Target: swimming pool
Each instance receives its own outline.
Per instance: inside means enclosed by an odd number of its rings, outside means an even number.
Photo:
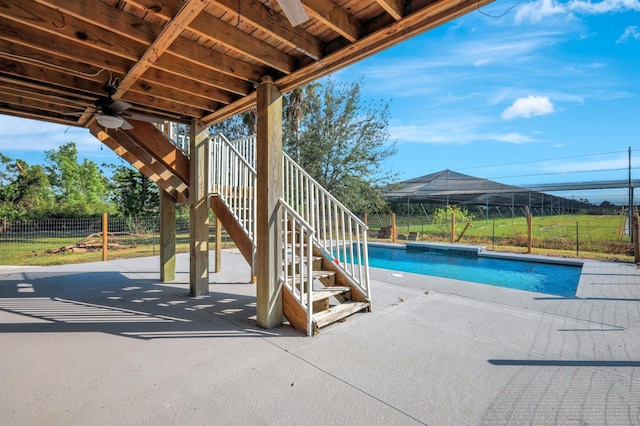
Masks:
[[[469,255],[463,256],[417,250],[407,251],[404,247],[400,248],[369,244],[369,266],[399,271],[449,278],[477,283],[543,293],[568,297],[574,296],[580,279],[581,267],[573,265],[553,264],[482,257],[475,255]]]

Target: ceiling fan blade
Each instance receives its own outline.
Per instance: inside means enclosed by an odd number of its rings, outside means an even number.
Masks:
[[[305,10],[300,0],[277,0],[281,8],[288,20],[293,27],[297,26],[309,20],[310,19]]]
[[[116,100],[110,104],[109,108],[116,113],[120,113],[132,107],[132,105],[124,101],[120,100]]]
[[[127,130],[133,129],[134,127],[130,123],[123,119],[122,119],[123,121],[122,126],[121,124],[120,129]]]
[[[159,124],[164,123],[164,119],[147,115],[130,112],[129,113],[125,113],[121,115],[121,116],[129,118],[133,120],[142,121]]]

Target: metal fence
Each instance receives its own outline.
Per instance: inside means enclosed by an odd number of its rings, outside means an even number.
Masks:
[[[102,260],[102,218],[84,218],[82,219],[47,219],[16,221],[0,220],[0,265],[48,265],[97,261]],[[159,254],[159,217],[108,217],[108,258],[114,258],[150,256]],[[176,218],[176,252],[189,252],[189,218]],[[233,245],[223,231],[223,248]],[[215,226],[211,225],[211,244],[215,234]]]
[[[629,233],[628,218],[626,214],[575,215],[564,214],[560,215],[532,216],[532,249],[567,251],[566,255],[584,256],[589,253],[622,256],[629,256],[629,260],[633,259],[633,247]],[[492,250],[500,250],[509,247],[526,249],[529,241],[529,229],[526,216],[488,218],[475,218],[469,222],[458,222],[451,233],[451,220],[435,223],[433,217],[426,215],[399,215],[395,217],[396,229],[396,240],[401,243],[409,240],[422,241],[440,241],[449,242],[453,238],[456,243],[483,245]],[[392,220],[390,215],[376,215],[368,217],[369,235],[371,240],[391,241],[391,224]]]

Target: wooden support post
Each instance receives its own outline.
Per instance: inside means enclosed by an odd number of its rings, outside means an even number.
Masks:
[[[160,280],[163,282],[175,281],[176,259],[176,221],[175,200],[170,194],[159,188],[160,212]]]
[[[282,285],[278,279],[282,268],[282,251],[283,243],[282,228],[278,208],[279,199],[282,194],[282,95],[270,77],[263,77],[257,90],[257,110],[258,114],[257,127],[257,186],[256,190],[257,200],[256,260],[257,294],[256,318],[258,326],[269,329],[281,325],[283,320]]]
[[[368,225],[368,213],[364,213],[363,222],[366,225]]]
[[[222,224],[219,218],[216,215],[215,236],[215,257],[214,272],[218,273],[221,269],[221,260],[222,238]]]
[[[108,250],[108,215],[105,211],[102,216],[102,261],[107,261],[108,255],[107,256]]]
[[[391,241],[392,243],[396,243],[396,237],[397,239],[396,230],[396,217],[395,213],[392,213],[391,218]]]
[[[527,242],[527,253],[530,254],[532,253],[532,215],[529,211],[529,213],[527,213],[527,229],[528,233]]]
[[[207,144],[208,140],[206,133],[200,122],[192,120],[190,127],[190,165],[189,169],[190,177],[189,195],[190,203],[190,293],[192,297],[205,295],[209,293],[209,273],[208,264],[209,260],[208,243],[209,234],[208,223],[208,188],[206,188],[209,161]]]

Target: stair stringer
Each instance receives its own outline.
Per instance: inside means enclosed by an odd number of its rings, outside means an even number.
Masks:
[[[334,261],[328,258],[325,251],[314,244],[313,251],[314,256],[320,256],[322,259],[322,270],[335,272],[335,286],[347,286],[351,288],[351,300],[369,303],[369,311],[371,308],[371,300],[362,293],[358,286],[354,284],[344,272],[338,266],[334,264]]]
[[[216,196],[210,196],[210,206],[216,216],[220,221],[230,237],[234,242],[249,265],[253,265],[254,252],[255,248],[254,244],[240,224],[220,197]]]

